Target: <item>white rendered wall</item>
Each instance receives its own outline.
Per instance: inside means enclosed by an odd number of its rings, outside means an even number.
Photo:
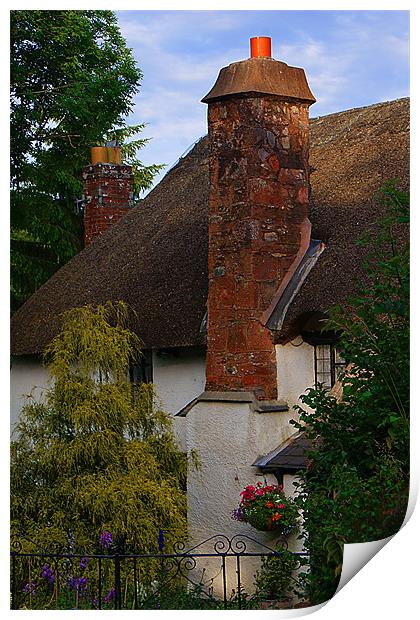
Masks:
[[[34,357],[17,357],[12,360],[10,386],[10,426],[12,432],[18,420],[22,408],[30,399],[30,394],[36,400],[40,399],[48,386],[49,376],[48,369],[43,366],[38,358]]]
[[[300,336],[293,341],[284,345],[276,345],[278,392],[278,398],[287,402],[289,406],[289,420],[299,418],[298,414],[293,408],[294,405],[299,404],[303,406],[299,399],[305,392],[309,388],[313,387],[315,382],[314,369],[314,347],[303,341]],[[284,489],[287,495],[291,497],[296,493],[295,482],[300,482],[296,476],[288,475],[284,475]],[[289,547],[297,551],[302,551],[302,542],[297,540],[296,536],[294,536]],[[296,428],[289,424],[287,438],[291,435],[297,432]]]
[[[290,409],[290,418],[296,418],[297,414],[293,410],[293,406],[299,403],[299,398],[306,390],[314,385],[314,347],[303,341],[300,336],[293,341],[284,345],[276,345],[277,371],[278,393],[278,398],[287,402]]]
[[[278,398],[287,402],[289,406],[289,420],[299,418],[298,414],[292,407],[297,404],[303,405],[299,399],[305,392],[309,388],[313,387],[315,382],[314,369],[314,347],[302,340],[301,335],[294,340],[284,345],[276,345],[277,369],[278,391]],[[293,483],[300,481],[297,477],[292,475],[286,474],[284,477],[284,489],[287,496],[292,497],[296,494],[296,488]],[[294,534],[289,541],[289,549],[295,551],[302,551],[303,541],[297,538],[298,534]],[[287,438],[291,435],[297,432],[296,428],[289,424]]]
[[[293,407],[307,388],[314,385],[314,348],[299,337],[291,343],[276,346],[278,385],[278,398],[289,405],[289,412],[278,412],[256,413],[250,404],[227,401],[208,402],[200,401],[187,413],[185,433],[187,449],[194,449],[198,451],[202,466],[200,471],[190,473],[188,483],[188,521],[191,544],[198,544],[215,534],[223,534],[229,538],[237,535],[250,537],[272,548],[278,537],[274,532],[259,532],[247,524],[231,520],[231,512],[238,504],[243,487],[263,479],[252,464],[258,457],[267,454],[279,446],[297,431],[288,421],[298,416]],[[258,561],[254,560],[244,563],[241,571],[245,591],[252,592],[255,572],[258,568]],[[284,479],[285,492],[289,497],[295,494],[294,476],[286,475]],[[302,551],[301,542],[295,534],[288,539],[288,546],[291,551]],[[205,573],[208,581],[217,572],[215,560],[208,559]],[[228,594],[235,586],[236,572],[233,564],[229,573]],[[213,582],[214,592],[220,595],[222,591],[221,575]],[[265,476],[268,483],[276,483],[275,477],[269,474]],[[249,542],[247,547],[251,551],[263,550]],[[210,541],[205,551],[212,551]],[[203,568],[203,561],[197,571]]]
[[[252,464],[257,457],[274,449],[290,435],[288,412],[255,413],[250,404],[224,401],[213,402],[199,401],[186,415],[186,446],[198,450],[202,465],[201,470],[190,472],[188,482],[188,522],[191,545],[196,545],[216,534],[222,534],[230,538],[236,535],[250,537],[271,548],[279,536],[274,532],[260,532],[245,523],[231,520],[231,513],[239,504],[240,492],[248,485],[264,479]],[[259,559],[247,558],[241,565],[242,584],[249,593],[253,590],[255,572],[259,567]],[[201,559],[197,569],[197,575],[205,567],[205,585],[219,572],[220,560],[211,558],[207,560]],[[228,595],[236,586],[236,568],[231,558],[228,582]],[[219,597],[222,593],[221,574],[213,582],[214,591]],[[247,540],[247,551],[263,552],[264,548]],[[212,552],[214,541],[199,547],[197,551]],[[268,483],[276,483],[275,477],[269,474],[265,476]]]
[[[160,406],[168,413],[175,414],[205,390],[205,350],[197,348],[186,348],[178,350],[166,356],[161,356],[153,350],[153,381]],[[185,417],[174,417],[173,424],[174,430],[180,449],[185,451],[187,447],[185,441]]]
[[[184,349],[177,349],[174,354],[171,353],[166,356],[161,356],[155,351],[153,351],[153,381],[160,401],[164,410],[169,413],[174,414],[205,390],[205,351],[198,348],[186,348]]]
[[[153,355],[153,378],[160,404],[165,411],[172,414],[176,413],[204,390],[205,386],[205,352],[197,348],[187,348],[178,350],[176,356],[160,357],[154,350]],[[12,427],[17,422],[20,411],[26,400],[26,396],[32,392],[33,396],[38,399],[47,386],[48,378],[48,371],[36,357],[15,357],[12,362],[11,373],[10,406]]]

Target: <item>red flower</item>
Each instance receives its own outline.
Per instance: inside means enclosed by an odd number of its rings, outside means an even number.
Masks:
[[[270,492],[275,490],[275,485],[267,485],[264,490],[268,492]]]

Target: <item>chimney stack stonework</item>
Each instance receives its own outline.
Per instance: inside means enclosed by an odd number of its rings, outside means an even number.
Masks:
[[[253,391],[259,399],[277,399],[277,372],[275,348],[271,332],[264,324],[263,317],[281,283],[296,263],[296,258],[309,246],[310,228],[308,217],[309,172],[309,107],[315,100],[307,84],[303,70],[294,68],[265,56],[257,56],[222,69],[214,87],[202,101],[208,103],[208,129],[210,153],[208,339],[207,346],[206,391]]]
[[[82,176],[84,185],[85,206],[84,211],[84,246],[89,245],[93,239],[108,229],[131,210],[133,199],[133,174],[131,166],[115,162],[120,162],[120,149],[115,147],[93,147],[92,152],[92,164],[84,168]]]

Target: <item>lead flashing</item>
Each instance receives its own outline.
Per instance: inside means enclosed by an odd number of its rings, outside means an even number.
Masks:
[[[288,404],[283,401],[260,401],[256,399],[254,393],[246,391],[240,392],[218,391],[204,391],[197,397],[192,400],[174,415],[177,417],[185,417],[187,414],[197,403],[204,402],[248,403],[256,413],[283,412],[287,412],[289,408]]]

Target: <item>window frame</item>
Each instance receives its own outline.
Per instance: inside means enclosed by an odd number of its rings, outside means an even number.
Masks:
[[[143,384],[153,383],[153,352],[151,349],[147,349],[142,351],[140,359],[135,362],[131,361],[129,367],[129,378],[130,384],[134,387],[138,387]]]
[[[319,341],[319,342],[313,344],[314,350],[314,374],[315,386],[320,385],[329,390],[333,387],[339,378],[339,374],[344,369],[346,364],[345,360],[341,358],[342,361],[338,361],[339,354],[338,349],[338,343],[324,342]],[[317,354],[318,350],[318,347],[329,347],[329,364],[330,385],[326,385],[325,381],[318,381],[318,376],[320,372],[318,369],[318,364],[321,360]],[[324,362],[328,358],[323,358]],[[323,374],[326,374],[324,370]]]

